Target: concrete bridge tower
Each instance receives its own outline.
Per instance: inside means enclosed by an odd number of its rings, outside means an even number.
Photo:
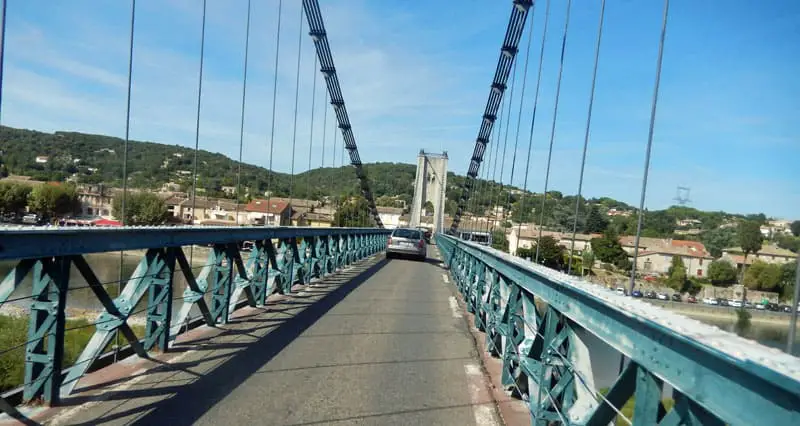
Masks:
[[[421,149],[418,159],[415,182],[414,196],[411,209],[410,226],[419,226],[425,213],[424,207],[429,200],[434,207],[432,224],[434,232],[442,232],[444,228],[444,215],[446,191],[447,169],[448,157],[446,152],[439,154],[427,153]]]

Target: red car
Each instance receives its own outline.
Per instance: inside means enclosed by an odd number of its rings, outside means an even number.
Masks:
[[[697,299],[693,296],[690,295],[686,300],[687,303],[697,303]]]

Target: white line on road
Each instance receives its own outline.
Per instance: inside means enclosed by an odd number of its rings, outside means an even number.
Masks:
[[[447,274],[442,274],[442,278],[444,282],[444,283],[448,284],[449,282],[449,276],[448,278]]]
[[[471,400],[473,405],[473,412],[477,426],[497,426],[499,425],[495,416],[495,412],[494,407],[486,403],[485,398],[481,395],[487,390],[483,389],[484,385],[484,379],[483,374],[479,365],[472,363],[463,365],[467,376]]]
[[[453,318],[461,318],[461,314],[459,310],[458,304],[454,296],[450,296],[448,300],[451,311]]]

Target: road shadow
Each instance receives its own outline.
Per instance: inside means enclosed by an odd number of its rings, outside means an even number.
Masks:
[[[165,397],[163,399],[122,411],[111,413],[81,424],[94,425],[113,421],[146,412],[132,423],[142,425],[189,425],[194,423],[213,407],[272,359],[348,295],[376,273],[388,262],[384,259],[379,259],[375,264],[362,271],[298,313],[278,324],[271,323],[264,326],[273,328],[270,332],[257,340],[248,344],[235,354],[207,373],[199,377],[191,383],[157,388],[133,389],[116,392],[108,396],[108,400],[126,400],[134,398],[150,398]],[[193,364],[208,359],[202,359],[197,361],[176,363],[156,367],[165,369],[184,370]],[[240,347],[234,343],[211,343],[197,349],[215,349]],[[81,396],[76,396],[70,405],[81,401]]]

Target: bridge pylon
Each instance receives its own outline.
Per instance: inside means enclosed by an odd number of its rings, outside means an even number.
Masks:
[[[448,156],[446,152],[440,154],[428,153],[421,149],[418,159],[415,181],[414,195],[409,223],[412,228],[429,222],[421,218],[426,214],[425,206],[429,200],[433,206],[433,215],[431,224],[434,232],[440,232],[444,230],[444,214]]]

